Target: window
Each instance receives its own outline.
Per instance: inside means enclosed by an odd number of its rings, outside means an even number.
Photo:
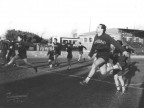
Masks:
[[[84,38],[84,42],[87,42],[87,38]]]
[[[89,42],[92,42],[92,38],[89,38]]]

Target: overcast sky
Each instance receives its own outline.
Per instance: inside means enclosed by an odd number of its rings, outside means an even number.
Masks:
[[[35,33],[41,35],[43,34],[43,37],[46,38],[46,36],[59,35],[64,36],[69,35],[72,31],[73,29],[77,29],[78,33],[88,32],[89,30],[90,20],[91,18],[91,22],[90,31],[94,31],[99,23],[103,23],[107,25],[108,28],[126,28],[126,27],[134,29],[144,29],[144,8],[143,4],[144,4],[143,0],[0,0],[0,35],[5,33],[5,31],[9,29],[13,29],[27,31]]]

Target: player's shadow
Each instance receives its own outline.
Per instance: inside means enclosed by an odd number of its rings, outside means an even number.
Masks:
[[[136,63],[139,63],[137,62],[132,62],[130,66],[128,66],[128,70],[124,76],[125,78],[125,85],[128,86],[130,85],[131,81],[131,80],[135,75],[136,72],[140,72],[141,71],[137,68]]]

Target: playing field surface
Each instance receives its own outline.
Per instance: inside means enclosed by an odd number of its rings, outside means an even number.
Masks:
[[[89,71],[92,61],[88,61],[77,63],[75,58],[73,61],[71,70],[67,70],[67,63],[66,59],[60,59],[61,65],[57,67],[51,69],[48,67],[47,58],[30,58],[29,61],[37,66],[38,66],[38,71],[36,74],[33,68],[27,67],[20,60],[20,66],[16,67],[9,67],[5,68],[2,66],[0,66],[0,108],[144,108],[144,59],[132,59],[132,63],[130,68],[126,71],[124,75],[124,79],[127,85],[127,90],[126,94],[120,95],[122,94],[116,94],[116,88],[114,83],[113,76],[111,75],[101,81],[100,76],[97,72],[90,82],[88,86],[83,86],[78,83],[85,78]]]

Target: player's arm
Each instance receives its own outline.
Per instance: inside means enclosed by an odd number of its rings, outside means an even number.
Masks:
[[[6,56],[5,56],[7,59],[9,52],[9,51],[8,49]]]
[[[88,55],[91,59],[92,57],[93,56],[95,52],[94,43],[96,39],[96,36],[95,36],[91,49]]]
[[[114,47],[120,51],[121,52],[127,51],[124,49],[125,48],[121,46],[123,45],[120,45],[117,41],[112,38],[112,37],[109,36],[107,37],[109,41],[113,46],[114,44]]]
[[[85,48],[86,51],[88,49],[84,46],[82,47]]]
[[[108,35],[108,39],[110,43],[114,45],[116,49],[117,49],[122,53],[124,54],[122,55],[128,56],[128,53],[123,46],[119,44],[119,43],[109,36]]]

